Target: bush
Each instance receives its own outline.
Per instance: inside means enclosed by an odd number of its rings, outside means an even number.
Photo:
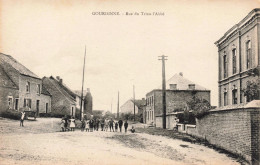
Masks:
[[[16,120],[20,120],[21,116],[21,113],[15,110],[7,110],[0,113],[1,118],[2,117]]]
[[[196,122],[195,115],[191,112],[189,112],[186,110],[182,113],[177,114],[177,118],[179,119],[179,123],[188,124],[196,124]]]
[[[39,117],[52,117],[51,113],[39,113]]]

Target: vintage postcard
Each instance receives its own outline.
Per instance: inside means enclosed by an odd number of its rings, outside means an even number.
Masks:
[[[48,0],[0,0],[0,150],[0,164],[39,165],[55,164],[60,165],[122,165],[236,165],[243,164],[260,165],[260,0],[164,0]]]

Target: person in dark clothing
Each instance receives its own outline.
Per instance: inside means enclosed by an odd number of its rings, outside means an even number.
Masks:
[[[100,123],[99,119],[96,119],[96,131],[98,131],[99,127],[99,123]]]
[[[101,121],[101,131],[104,131],[104,123],[105,125],[104,117]]]
[[[118,122],[116,122],[115,125],[115,130],[117,133],[118,127]]]
[[[135,131],[135,130],[134,126],[132,126],[131,131],[133,134]]]
[[[89,122],[90,133],[91,132],[93,132],[94,120],[92,118]]]
[[[95,131],[96,129],[96,119],[94,119],[93,122],[93,127]]]
[[[113,126],[114,122],[112,118],[111,119],[109,122],[110,131],[111,133],[111,127],[114,133],[114,127]]]
[[[68,119],[66,115],[65,114],[64,121],[65,121],[64,125],[65,133],[67,129],[68,130],[69,130],[68,125]]]
[[[86,126],[86,123],[84,119],[82,119],[81,124],[81,131],[84,131]]]
[[[127,119],[124,124],[125,132],[126,133],[127,132],[128,124]]]
[[[118,121],[120,132],[122,132],[122,128],[123,122],[121,119]]]

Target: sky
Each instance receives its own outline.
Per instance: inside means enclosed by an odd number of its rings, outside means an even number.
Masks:
[[[73,90],[80,90],[82,85],[82,74],[85,48],[86,46],[86,61],[84,89],[89,88],[93,97],[93,110],[111,110],[116,112],[118,90],[120,95],[120,106],[133,97],[133,84],[135,88],[135,99],[145,98],[147,93],[161,85],[162,79],[162,64],[157,57],[162,55],[168,56],[166,63],[166,79],[170,79],[176,73],[183,72],[184,77],[206,88],[211,90],[211,105],[218,105],[218,49],[213,43],[223,36],[225,32],[245,17],[251,10],[260,6],[260,0],[222,0],[218,1],[210,0],[185,0],[181,1],[135,0],[131,1],[107,0],[86,1],[59,0],[55,1],[47,0],[38,1],[32,0],[0,0],[0,52],[13,56],[17,60],[37,75],[41,77],[60,76],[65,84]],[[119,12],[121,15],[93,15],[93,12]],[[157,12],[164,13],[164,15],[142,15],[141,12],[150,13]],[[139,13],[139,15],[126,15],[126,13]]]

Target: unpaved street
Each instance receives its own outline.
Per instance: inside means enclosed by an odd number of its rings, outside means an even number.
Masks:
[[[0,122],[1,129],[0,160],[1,164],[20,164],[103,164],[142,164],[146,165],[157,164],[212,164],[223,164],[227,165],[240,164],[231,158],[201,145],[193,144],[179,140],[166,138],[166,137],[151,135],[140,133],[130,134],[132,133],[95,132],[82,132],[78,130],[74,132],[57,132],[59,119],[39,119],[36,121],[25,121],[25,127],[21,128],[18,126],[19,122],[5,119],[1,119]],[[10,132],[9,127],[13,127]]]

